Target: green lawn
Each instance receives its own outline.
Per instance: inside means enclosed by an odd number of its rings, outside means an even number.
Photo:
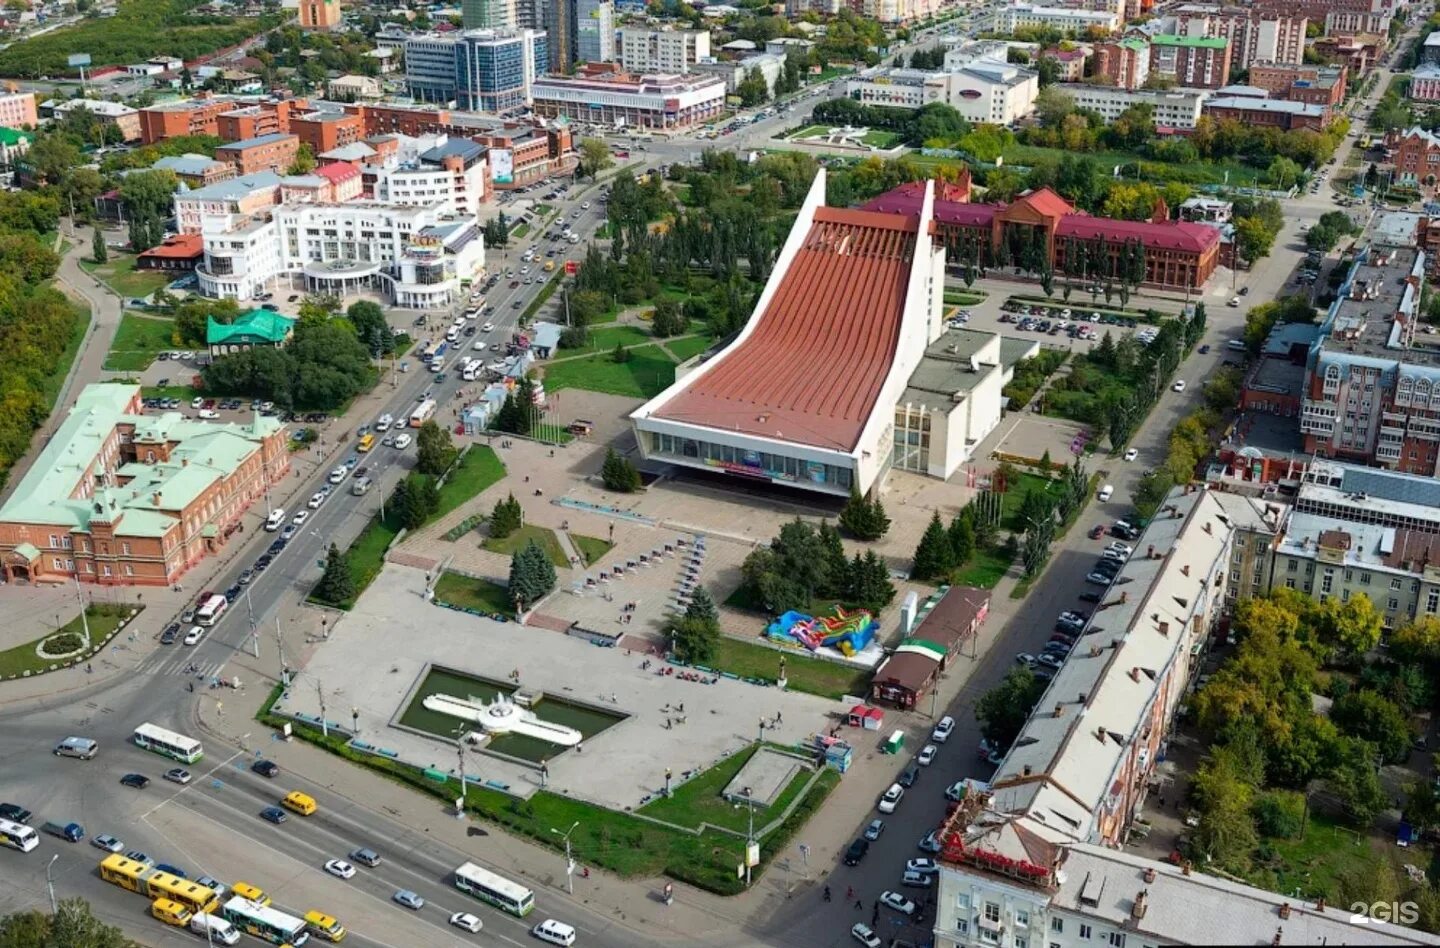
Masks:
[[[40,396],[48,411],[53,411],[68,374],[91,327],[91,314],[89,308],[81,304],[72,304],[75,314],[75,318],[70,338],[65,349],[61,354],[54,371],[43,379]]]
[[[564,844],[551,829],[577,824],[570,838],[576,859],[628,878],[644,878],[662,874],[718,894],[733,895],[743,891],[743,881],[737,878],[735,868],[743,855],[744,839],[712,831],[697,837],[575,799],[542,791],[523,801],[503,792],[472,785],[465,796],[467,806],[478,818],[560,853]],[[291,722],[297,736],[383,773],[393,779],[440,800],[452,801],[459,796],[458,781],[435,782],[426,778],[419,770],[388,758],[366,755],[347,746],[345,737],[337,733],[326,738],[313,728]],[[840,774],[828,769],[782,825],[760,840],[761,870],[781,853],[839,783]],[[268,703],[258,719],[276,728],[285,721],[268,714]]]
[[[553,212],[553,206],[541,203],[533,206],[532,210],[537,219],[542,220]]]
[[[1002,496],[1001,527],[1013,533],[1023,533],[1027,526],[1019,520],[1020,511],[1026,494],[1032,489],[1058,492],[1062,486],[1059,482],[1047,479],[1037,474],[1024,472],[1013,482],[1007,486],[1007,490]]]
[[[174,321],[168,318],[147,316],[133,311],[125,311],[104,365],[105,370],[116,371],[142,371],[150,365],[159,351],[171,349],[173,345]]]
[[[118,294],[127,298],[146,297],[169,284],[177,274],[136,269],[136,257],[132,255],[117,255],[113,253],[105,264],[96,264],[89,259],[81,260],[81,267],[109,286]]]
[[[793,140],[799,140],[808,137],[827,134],[832,126],[816,124],[804,126],[787,137]]]
[[[504,465],[491,447],[483,445],[475,445],[465,452],[440,489],[439,505],[431,520],[437,519],[454,510],[503,478],[506,472]]]
[[[549,364],[545,368],[544,381],[548,392],[571,388],[638,398],[650,398],[658,394],[674,381],[674,364],[655,344],[629,350],[630,359],[622,363],[615,363],[608,353]]]
[[[742,832],[747,830],[750,818],[749,808],[730,803],[721,795],[727,785],[758,750],[758,746],[752,746],[729,757],[674,789],[672,797],[662,797],[640,808],[637,812],[678,825],[697,828],[704,822]],[[795,776],[769,807],[755,807],[754,819],[761,826],[783,811],[803,788],[812,772],[803,770]]]
[[[878,149],[889,149],[899,144],[904,140],[901,135],[891,132],[879,130],[869,130],[860,139],[863,144]]]
[[[586,346],[578,348],[563,348],[560,352],[560,358],[587,353],[608,353],[618,345],[627,346],[645,344],[653,339],[651,332],[644,328],[636,326],[610,326],[591,330]]]
[[[1274,892],[1291,893],[1298,889],[1307,901],[1323,895],[1331,902],[1338,903],[1341,893],[1340,877],[1354,871],[1357,864],[1376,865],[1389,860],[1403,883],[1405,878],[1403,864],[1408,862],[1430,869],[1430,859],[1422,849],[1402,849],[1391,845],[1391,839],[1373,839],[1364,831],[1359,832],[1330,817],[1312,812],[1302,839],[1263,838],[1264,846],[1270,850],[1269,859],[1262,854],[1255,859],[1250,870],[1241,874],[1253,883]]]
[[[977,549],[974,558],[965,566],[954,571],[951,577],[952,584],[989,589],[993,589],[1009,570],[1010,561],[1003,555],[992,549]]]
[[[198,390],[189,386],[171,384],[166,386],[142,386],[142,396],[148,398],[177,398],[186,403],[184,407],[188,407],[188,403],[198,394]]]
[[[511,556],[532,540],[537,543],[557,568],[569,568],[568,558],[553,531],[543,527],[526,524],[509,536],[501,539],[491,537],[484,540],[481,547],[489,551]]]
[[[665,348],[683,362],[708,349],[715,341],[715,337],[706,332],[688,337],[678,337],[665,341]]]
[[[847,695],[867,694],[868,670],[807,657],[800,651],[782,651],[721,635],[715,660],[707,666],[748,678],[755,678],[772,681],[778,677],[780,658],[785,656],[788,688],[836,700]]]
[[[437,579],[434,589],[435,599],[452,605],[488,613],[496,613],[509,616],[514,613],[514,605],[507,588],[486,580],[481,580],[446,571]]]
[[[578,551],[586,566],[592,565],[602,558],[609,550],[613,548],[613,544],[603,539],[580,534],[571,533],[569,538],[572,544]]]
[[[509,236],[513,239],[521,239],[527,236],[530,230],[530,225],[526,222],[522,222],[511,229]]]
[[[62,632],[84,633],[81,618],[78,614],[59,629],[51,631],[28,643],[0,652],[0,678],[8,678],[28,673],[35,674],[47,669],[57,662],[43,659],[36,652],[37,646],[45,639]],[[107,605],[91,605],[87,615],[92,647],[102,641],[118,627],[122,616],[119,610]]]

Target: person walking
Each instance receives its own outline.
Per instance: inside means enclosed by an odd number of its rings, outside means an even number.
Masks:
[[[832,896],[830,887],[826,885],[823,891],[823,901],[827,903],[832,901]]]

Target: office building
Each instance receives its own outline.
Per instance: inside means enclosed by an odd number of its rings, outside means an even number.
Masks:
[[[619,62],[626,71],[637,74],[685,74],[697,62],[711,57],[710,33],[704,30],[645,29],[623,26],[619,31]]]
[[[613,62],[616,58],[614,7],[612,0],[575,0],[576,19],[575,26],[576,61],[580,63],[589,62]]]
[[[455,103],[459,109],[502,113],[529,105],[533,80],[546,68],[548,39],[546,34],[528,30],[513,31],[475,30],[457,34],[419,34],[408,38],[405,48],[407,86],[411,96],[420,101],[442,104]]]
[[[291,464],[285,425],[257,414],[247,423],[229,424],[190,420],[178,412],[145,414],[139,384],[88,384],[30,469],[0,509],[0,569],[10,582],[173,586],[191,566],[229,547],[247,510],[287,476]]]
[[[233,97],[204,95],[189,99],[146,107],[140,111],[141,142],[148,145],[174,137],[190,135],[218,135],[218,118],[221,114],[235,109],[238,103]]]
[[[1203,112],[1218,121],[1231,120],[1253,127],[1272,127],[1287,131],[1301,129],[1321,131],[1330,123],[1331,114],[1327,106],[1250,96],[1233,95],[1212,97],[1204,103]]]
[[[544,17],[544,28],[548,37],[547,47],[549,70],[554,73],[565,75],[573,71],[575,63],[576,17],[576,0],[539,0]]]
[[[1349,69],[1345,66],[1301,65],[1266,61],[1256,62],[1249,66],[1248,84],[1267,91],[1272,98],[1325,106],[1333,112],[1342,107],[1348,88]],[[1414,89],[1413,83],[1410,90],[1413,97]]]
[[[544,118],[563,118],[600,124],[614,124],[637,128],[679,129],[709,123],[723,111],[726,92],[724,80],[709,76],[659,75],[635,76],[594,66],[588,67],[575,77],[545,76],[537,79],[533,86],[533,106],[535,114]]]
[[[1231,65],[1231,48],[1229,39],[1160,34],[1150,37],[1150,74],[1172,80],[1179,86],[1198,89],[1217,89],[1228,84]]]
[[[400,206],[429,206],[439,204],[443,212],[473,215],[479,211],[486,198],[489,175],[485,148],[473,141],[462,138],[452,138],[422,152],[417,159],[377,171],[372,194],[377,201]]]
[[[462,30],[494,30],[507,31],[517,28],[516,0],[462,0]]]
[[[692,74],[720,77],[725,83],[727,92],[734,94],[752,70],[758,71],[772,94],[777,80],[782,75],[786,57],[777,54],[758,53],[740,58],[714,59],[703,59],[689,67]]]
[[[174,198],[174,210],[178,233],[183,234],[199,234],[206,219],[228,215],[254,215],[280,202],[281,176],[273,172],[261,172],[186,191],[177,192]]]
[[[1027,116],[1033,111],[1035,98],[1038,93],[1038,73],[1029,69],[992,60],[978,60],[957,69],[933,72],[909,69],[868,70],[866,77],[848,80],[846,88],[850,98],[865,104],[897,108],[916,109],[933,102],[942,102],[957,110],[965,120],[975,123],[1009,125]]]
[[[1145,104],[1152,106],[1154,119],[1157,127],[1180,130],[1193,130],[1202,113],[1202,105],[1208,96],[1207,92],[1186,90],[1129,90],[1109,86],[1069,85],[1063,90],[1074,98],[1077,107],[1097,111],[1108,123],[1113,121],[1132,105]]]
[[[301,143],[309,146],[312,155],[317,155],[360,140],[363,136],[363,123],[359,116],[349,113],[334,111],[314,111],[293,116],[289,122],[289,130]]]
[[[340,0],[298,0],[299,25],[304,30],[334,30],[341,25],[341,9]]]
[[[232,102],[230,108],[219,113],[214,120],[214,134],[229,142],[235,142],[277,134],[290,134],[290,116],[310,111],[309,103],[303,99],[285,99],[242,105]]]
[[[1066,7],[1044,6],[1025,3],[1019,3],[1001,8],[995,15],[996,28],[1002,32],[1011,33],[1022,27],[1047,27],[1079,34],[1092,30],[1107,34],[1116,31],[1121,25],[1120,19],[1114,12],[1094,11]]]

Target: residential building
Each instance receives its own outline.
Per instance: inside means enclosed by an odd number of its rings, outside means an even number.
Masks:
[[[263,171],[281,172],[289,168],[295,161],[300,141],[296,135],[275,133],[220,146],[216,151],[216,159],[234,166],[238,175],[243,176]]]
[[[1273,98],[1324,106],[1333,112],[1338,111],[1343,104],[1347,93],[1349,72],[1346,66],[1329,66],[1306,64],[1294,64],[1265,61],[1253,63],[1249,68],[1248,84],[1264,90]],[[1413,85],[1410,92],[1413,98]]]
[[[619,31],[619,60],[623,69],[633,74],[685,74],[697,61],[711,58],[710,32],[703,30],[646,29],[623,26]]]
[[[1432,104],[1440,101],[1440,64],[1428,62],[1414,69],[1411,75],[1407,95],[1410,100],[1421,103]],[[1440,31],[1431,36],[1440,37]]]
[[[139,111],[135,109],[117,102],[79,98],[55,102],[50,106],[54,117],[60,118],[77,109],[83,109],[89,111],[101,125],[114,129],[122,142],[132,142],[141,139],[141,125]]]
[[[683,129],[711,121],[723,111],[726,92],[723,80],[710,76],[660,75],[637,76],[603,69],[597,65],[584,68],[576,77],[547,76],[538,78],[533,85],[533,106],[535,114],[544,118],[566,118],[604,124],[622,123],[632,128]]]
[[[616,36],[613,0],[575,0],[575,41],[577,62],[613,62],[616,58]]]
[[[423,152],[416,161],[403,163],[394,168],[378,170],[372,196],[378,201],[399,206],[430,206],[439,204],[444,212],[474,215],[485,200],[489,175],[485,148],[469,139],[453,138]]]
[[[1173,80],[1178,86],[1201,89],[1217,89],[1228,84],[1231,66],[1231,48],[1229,39],[1160,34],[1150,37],[1150,74]]]
[[[38,115],[35,94],[14,92],[0,95],[0,126],[18,129],[33,129],[38,123]]]
[[[991,60],[980,60],[955,70],[930,72],[910,69],[869,70],[864,78],[851,79],[847,83],[847,93],[852,99],[866,104],[915,109],[935,101],[951,105],[969,122],[1007,125],[1027,116],[1033,111],[1035,98],[1038,93],[1038,73],[1030,69]]]
[[[363,136],[363,120],[355,114],[335,111],[314,111],[292,116],[289,123],[290,133],[298,139],[300,144],[308,145],[313,156],[359,141]]]
[[[1267,62],[1302,65],[1307,26],[1310,21],[1303,13],[1294,16],[1269,12],[1257,7],[1186,3],[1173,9],[1173,33],[1195,37],[1223,38],[1230,41],[1232,70],[1249,69],[1255,62]]]
[[[170,171],[189,188],[203,187],[233,178],[236,174],[234,166],[201,154],[188,153],[180,156],[167,156],[159,159],[152,165],[152,169]]]
[[[216,117],[214,134],[229,142],[236,142],[276,134],[290,134],[290,117],[310,111],[309,103],[302,98],[261,102],[237,106],[232,102],[230,108],[222,112]]]
[[[1109,272],[1118,274],[1124,248],[1139,246],[1143,257],[1143,284],[1195,291],[1204,286],[1218,265],[1220,239],[1219,230],[1206,224],[1160,219],[1149,221],[1116,220],[1084,214],[1047,187],[1022,194],[1008,204],[983,204],[951,199],[949,194],[934,200],[933,219],[937,240],[954,256],[979,253],[982,266],[995,265],[998,247],[1034,244],[1043,249],[1055,275],[1064,274],[1066,253],[1079,243],[1104,246],[1109,260]],[[912,216],[918,212],[924,190],[913,184],[902,185],[865,205],[864,210]]]
[[[545,33],[528,30],[509,32],[475,30],[457,34],[422,34],[411,37],[406,44],[406,77],[411,97],[427,102],[444,103],[455,102],[459,108],[493,112],[503,112],[521,109],[530,103],[533,80],[545,69],[549,39]]]
[[[1300,129],[1321,131],[1330,124],[1332,116],[1327,106],[1248,96],[1217,96],[1204,102],[1203,112],[1217,121],[1232,120],[1254,127],[1275,127],[1286,131]]]
[[[224,424],[190,420],[177,412],[145,414],[139,384],[101,383],[86,386],[35,462],[0,509],[0,567],[9,581],[62,584],[74,581],[97,584],[171,586],[201,560],[226,548],[249,507],[287,477],[291,459],[284,425],[256,414],[248,424]]]
[[[143,144],[152,144],[173,137],[193,135],[218,135],[218,118],[221,114],[235,109],[237,104],[233,98],[204,95],[190,99],[150,106],[140,110],[141,140]],[[235,138],[251,137],[247,135]]]
[[[343,101],[356,101],[364,99],[380,99],[384,93],[383,84],[379,78],[361,75],[346,75],[329,81],[327,85],[327,93],[332,98]]]
[[[137,269],[173,272],[182,275],[195,269],[203,257],[203,242],[198,234],[179,234],[165,238],[161,244],[144,251],[137,255],[136,264]]]
[[[1313,40],[1312,47],[1320,57],[1330,60],[1343,62],[1352,76],[1365,76],[1383,60],[1386,49],[1386,41],[1383,34],[1342,34]]]
[[[1420,65],[1440,65],[1440,32],[1433,32],[1426,36],[1421,48]]]
[[[1424,252],[1413,247],[1413,229],[1406,247],[1380,243],[1379,233],[1358,254],[1321,326],[1320,341],[1310,349],[1300,423],[1305,451],[1318,456],[1350,460],[1413,473],[1440,476],[1440,346],[1417,327],[1426,260]]]
[[[841,9],[847,6],[842,0],[786,0],[786,16],[793,20],[800,18],[803,14],[811,12],[824,16],[835,16],[839,14]]]
[[[1097,111],[1108,123],[1113,121],[1132,105],[1145,104],[1152,106],[1156,127],[1185,131],[1194,129],[1202,113],[1202,106],[1208,96],[1206,92],[1186,90],[1172,90],[1166,91],[1138,89],[1132,91],[1115,87],[1087,85],[1070,85],[1064,90],[1075,99],[1077,107]]]
[[[1095,75],[1109,81],[1118,89],[1134,91],[1143,87],[1150,73],[1151,50],[1149,41],[1139,36],[1129,36],[1115,41],[1096,44],[1094,48],[1094,69]]]
[[[328,191],[315,203],[344,203],[360,198],[363,190],[362,173],[355,165],[345,162],[333,162],[319,166],[312,175],[324,179],[328,184]]]
[[[462,29],[467,30],[514,30],[517,26],[515,0],[462,0],[461,8],[462,18]]]
[[[20,158],[28,152],[34,136],[34,132],[22,131],[7,127],[0,127],[0,169],[7,173],[14,170]]]
[[[734,93],[752,70],[758,70],[772,94],[776,82],[784,70],[785,58],[780,55],[759,53],[740,58],[714,59],[701,60],[690,67],[690,72],[697,75],[714,76],[724,80],[727,92]]]
[[[424,207],[404,207],[357,200],[344,205],[299,203],[278,205],[265,216],[249,218],[235,216],[207,218],[204,223],[205,261],[197,271],[200,293],[211,297],[252,300],[276,277],[300,278],[306,291],[346,296],[365,290],[381,290],[394,305],[414,309],[445,309],[463,295],[462,280],[471,280],[484,265],[484,247],[478,222],[473,216],[446,214],[439,203]]]
[[[252,216],[280,202],[281,177],[273,172],[263,172],[244,176],[194,190],[178,192],[173,199],[177,230],[179,234],[200,234],[206,219],[229,215]]]
[[[207,321],[207,348],[213,357],[248,350],[258,346],[279,347],[291,339],[297,319],[267,309],[252,309],[240,313],[229,323],[218,322],[212,315]]]
[[[298,0],[299,16],[299,24],[302,29],[313,30],[335,30],[341,25],[341,7],[340,0]]]
[[[631,414],[642,455],[672,464],[788,485],[834,496],[870,492],[892,465],[942,478],[950,476],[1000,420],[1001,391],[1019,361],[1039,351],[1034,342],[945,327],[942,302],[945,252],[932,238],[933,182],[917,183],[916,213],[888,213],[824,207],[825,171],[817,173],[749,321],[731,343]],[[819,378],[769,372],[782,349],[795,364],[818,365],[844,359],[848,384],[837,387]]]
[[[1059,70],[1056,81],[1066,83],[1083,81],[1085,64],[1088,53],[1082,48],[1062,49],[1055,47],[1040,52],[1040,58],[1052,61],[1057,64]]]
[[[1078,34],[1093,30],[1108,34],[1118,29],[1121,24],[1120,18],[1113,12],[1095,11],[1055,6],[1043,6],[1026,3],[1017,3],[1000,9],[994,16],[997,31],[1013,34],[1020,27],[1049,27]]]

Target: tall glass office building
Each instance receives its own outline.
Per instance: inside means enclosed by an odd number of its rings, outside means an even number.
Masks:
[[[411,95],[419,100],[438,103],[454,102],[456,108],[472,111],[502,112],[526,106],[531,102],[531,85],[539,72],[543,72],[547,58],[547,38],[544,32],[528,30],[512,31],[474,30],[451,36],[432,34],[412,38],[406,42],[406,73]]]
[[[575,0],[576,17],[575,30],[576,62],[612,62],[615,58],[615,41],[614,8],[612,0]]]

